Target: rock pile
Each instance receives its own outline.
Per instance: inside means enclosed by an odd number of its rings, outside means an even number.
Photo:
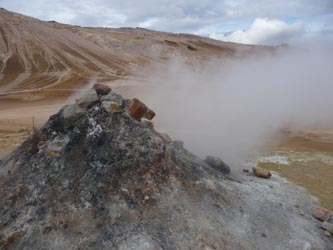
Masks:
[[[186,196],[191,197],[190,193],[195,190],[197,199],[202,195],[207,195],[207,188],[197,182],[208,176],[223,178],[219,173],[197,157],[185,150],[181,142],[173,141],[169,137],[154,130],[152,123],[155,113],[138,99],[126,100],[106,86],[96,84],[91,90],[87,90],[74,104],[67,105],[49,119],[36,136],[29,138],[16,150],[0,163],[0,249],[177,249],[193,248],[198,244],[205,246],[202,236],[208,232],[197,228],[177,231],[186,218],[184,207],[178,212]],[[228,244],[219,237],[214,244],[220,249],[225,248]],[[219,187],[215,197],[222,206],[223,200],[223,193]],[[179,209],[173,206],[178,203]]]

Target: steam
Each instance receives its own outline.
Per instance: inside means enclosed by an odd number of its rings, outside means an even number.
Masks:
[[[319,49],[283,49],[273,56],[254,56],[244,59],[217,61],[202,64],[188,65],[180,57],[170,61],[168,65],[153,69],[155,73],[149,78],[150,86],[135,89],[135,95],[141,97],[157,114],[155,121],[155,127],[170,134],[175,139],[183,140],[187,148],[202,156],[213,154],[221,157],[230,163],[240,163],[265,144],[276,133],[280,130],[287,127],[304,128],[312,128],[325,125],[332,125],[333,119],[333,59],[332,46]]]
[[[84,85],[83,89],[82,87],[79,91],[77,91],[72,95],[68,98],[67,103],[69,104],[74,103],[77,98],[83,95],[83,91],[84,92],[90,89],[97,83],[97,79],[93,77],[95,77],[94,75],[88,82],[88,83]]]

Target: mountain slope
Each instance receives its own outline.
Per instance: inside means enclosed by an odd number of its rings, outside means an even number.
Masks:
[[[110,80],[138,73],[146,63],[163,63],[175,56],[181,56],[191,62],[195,59],[200,60],[209,60],[213,58],[223,58],[229,56],[243,56],[250,53],[269,52],[273,51],[271,47],[242,45],[221,42],[192,35],[159,32],[142,29],[123,28],[119,29],[105,28],[86,28],[61,24],[53,21],[47,22],[0,9],[0,96],[12,91],[33,90],[42,88],[55,89],[73,89],[80,88],[92,78],[99,80]]]

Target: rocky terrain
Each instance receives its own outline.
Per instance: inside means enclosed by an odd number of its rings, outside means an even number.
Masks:
[[[332,239],[324,235],[321,223],[311,216],[315,203],[305,196],[301,189],[273,175],[270,179],[261,179],[249,173],[238,172],[218,158],[210,156],[204,161],[185,149],[183,142],[173,140],[168,136],[155,130],[152,123],[155,113],[138,99],[125,100],[106,86],[95,84],[94,89],[88,90],[72,104],[65,106],[42,126],[33,130],[23,144],[0,162],[0,249],[185,249],[271,249],[332,250]],[[330,212],[321,215],[321,210],[316,214],[330,226]]]

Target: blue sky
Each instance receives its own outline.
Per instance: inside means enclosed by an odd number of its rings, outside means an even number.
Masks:
[[[291,42],[312,37],[319,37],[323,39],[331,38],[333,31],[333,0],[199,0],[143,0],[139,1],[133,0],[83,0],[79,1],[63,0],[54,1],[48,0],[31,0],[27,1],[17,0],[0,0],[0,6],[9,10],[38,18],[44,20],[54,20],[63,23],[86,26],[121,27],[140,27],[164,31],[174,32],[191,33],[210,37],[221,40],[253,44],[277,44],[285,42]]]

